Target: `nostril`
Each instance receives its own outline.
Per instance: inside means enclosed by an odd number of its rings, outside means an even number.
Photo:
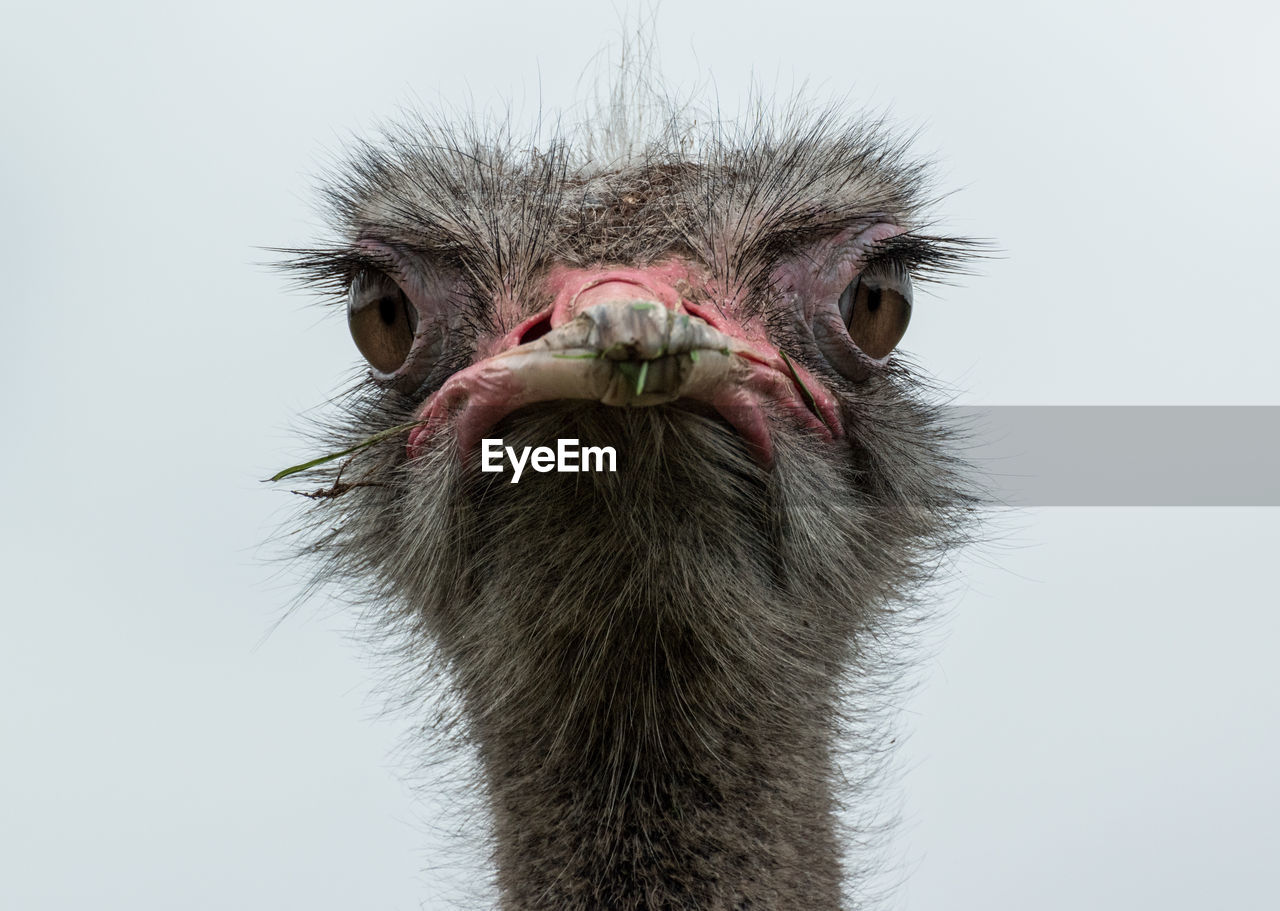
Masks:
[[[552,329],[551,318],[551,314],[547,313],[542,317],[526,326],[516,339],[516,344],[523,344],[531,342],[547,334]]]

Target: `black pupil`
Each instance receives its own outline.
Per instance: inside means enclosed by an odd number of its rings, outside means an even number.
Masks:
[[[867,308],[870,313],[875,313],[881,305],[882,293],[881,288],[869,287],[867,290]]]
[[[381,298],[378,303],[380,319],[388,326],[394,325],[398,316],[398,300],[393,297],[387,296]]]

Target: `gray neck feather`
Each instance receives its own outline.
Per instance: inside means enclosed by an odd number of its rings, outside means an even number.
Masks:
[[[886,505],[869,472],[853,483],[856,461],[829,458],[798,435],[777,434],[775,467],[767,472],[749,459],[736,435],[718,420],[672,408],[626,410],[578,403],[534,407],[509,417],[492,433],[513,446],[552,445],[561,436],[618,448],[618,474],[525,474],[520,483],[463,467],[448,446],[395,470],[396,486],[355,490],[344,521],[320,544],[334,570],[378,581],[368,596],[401,606],[387,622],[442,654],[481,768],[495,825],[494,851],[502,906],[508,909],[836,909],[841,903],[842,859],[836,835],[837,755],[847,719],[847,682],[878,670],[867,645],[884,627],[886,603],[911,583],[919,557],[940,534],[939,514]]]

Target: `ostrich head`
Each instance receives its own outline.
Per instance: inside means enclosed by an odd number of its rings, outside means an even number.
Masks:
[[[677,118],[646,141],[520,146],[509,138],[418,122],[361,148],[327,190],[338,242],[294,257],[304,278],[338,295],[367,368],[331,424],[334,450],[374,444],[325,467],[330,485],[309,509],[320,579],[340,581],[395,638],[401,660],[441,667],[462,729],[477,753],[501,904],[510,909],[834,909],[856,876],[840,839],[841,749],[880,712],[868,694],[887,677],[903,605],[954,538],[965,510],[939,419],[896,351],[913,311],[912,283],[958,266],[967,246],[926,229],[924,172],[878,124],[841,123],[828,112],[700,131]],[[483,471],[485,439],[519,452],[568,440],[616,452],[616,471]]]

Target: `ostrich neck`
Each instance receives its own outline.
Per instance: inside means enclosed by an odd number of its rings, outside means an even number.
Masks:
[[[470,481],[450,500],[447,487],[420,489],[443,500],[449,511],[429,520],[454,532],[419,558],[440,587],[428,590],[433,638],[446,655],[489,793],[499,894],[504,911],[657,911],[831,911],[840,905],[842,860],[836,836],[834,743],[840,723],[839,692],[859,620],[855,586],[869,577],[850,556],[857,533],[833,523],[862,513],[841,497],[838,469],[785,434],[777,434],[778,462],[770,472],[751,459],[730,427],[680,410],[562,407],[539,410],[501,426],[509,445],[545,445],[558,436],[575,436],[585,445],[612,445],[629,456],[625,472],[584,475],[537,474],[516,485]]]
[[[508,610],[517,615],[528,609],[529,625],[507,622],[513,637],[488,654],[507,653],[507,666],[473,678],[487,698],[472,700],[475,733],[493,810],[499,886],[503,909],[706,909],[833,909],[839,906],[840,862],[834,827],[830,755],[831,683],[825,671],[771,640],[757,640],[739,625],[736,636],[714,629],[761,610],[757,591],[720,590],[716,604],[643,568],[614,580],[612,597],[541,598],[544,579],[528,580],[534,595]],[[492,686],[501,679],[508,686],[505,704],[491,705]],[[789,606],[774,604],[772,609],[785,617]],[[547,617],[565,618],[547,628]]]

